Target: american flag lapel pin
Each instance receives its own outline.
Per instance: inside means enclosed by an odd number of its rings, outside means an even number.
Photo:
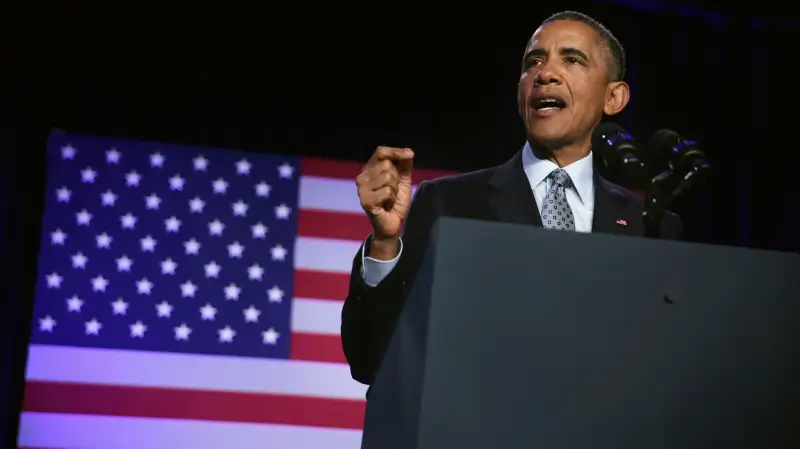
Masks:
[[[623,219],[620,219],[616,221],[616,223],[623,226],[627,226],[627,221]]]

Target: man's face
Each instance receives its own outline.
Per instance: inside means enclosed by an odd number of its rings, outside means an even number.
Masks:
[[[600,121],[604,111],[610,114],[618,113],[627,101],[627,94],[621,106],[613,98],[616,83],[609,83],[609,68],[605,49],[599,36],[591,27],[581,22],[561,20],[545,24],[534,33],[523,58],[522,74],[518,86],[518,101],[520,112],[531,140],[550,149],[577,143],[590,142],[592,130]]]

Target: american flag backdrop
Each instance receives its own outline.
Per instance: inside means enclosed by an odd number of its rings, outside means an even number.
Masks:
[[[206,448],[357,449],[360,445],[366,387],[352,380],[342,352],[339,331],[342,302],[346,294],[352,258],[370,230],[358,201],[354,180],[362,164],[358,163],[121,140],[57,132],[48,141],[47,190],[25,393],[18,441],[21,448]],[[447,174],[415,169],[415,183]]]

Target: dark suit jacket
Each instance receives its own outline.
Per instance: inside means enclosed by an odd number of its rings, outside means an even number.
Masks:
[[[501,166],[420,183],[404,227],[402,256],[391,273],[377,287],[369,287],[364,283],[361,273],[362,266],[361,249],[355,256],[351,273],[349,293],[343,306],[341,332],[344,352],[355,380],[370,385],[374,379],[400,313],[410,285],[421,262],[432,225],[438,217],[444,216],[542,226],[541,220],[531,187],[522,166],[521,151]],[[645,231],[642,221],[644,202],[639,196],[602,178],[595,172],[595,204],[591,232],[643,236]],[[668,212],[662,224],[662,238],[682,239],[682,225],[678,216]],[[626,226],[616,223],[620,219],[628,221]]]

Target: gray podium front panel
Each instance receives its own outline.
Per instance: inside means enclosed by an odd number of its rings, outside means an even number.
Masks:
[[[364,447],[371,447],[369,433],[383,427],[386,437],[381,448],[459,448],[657,449],[800,448],[800,255],[617,236],[552,231],[515,225],[444,219],[438,222],[433,243],[386,357],[386,373],[382,371],[370,397]],[[381,407],[394,407],[397,433],[390,431],[392,411]]]

